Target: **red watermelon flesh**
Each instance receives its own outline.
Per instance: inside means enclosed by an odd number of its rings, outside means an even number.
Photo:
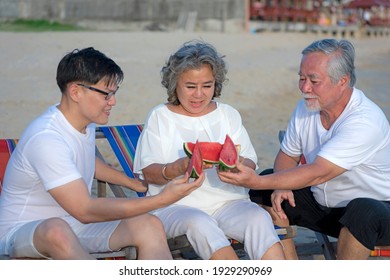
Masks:
[[[236,162],[238,158],[239,154],[238,150],[239,146],[235,145],[231,138],[227,134],[225,140],[225,141],[221,150],[219,158],[219,170],[224,171],[231,169],[236,167]]]
[[[219,162],[220,152],[222,148],[222,144],[217,142],[198,142],[200,146],[201,151],[203,158],[204,163],[216,164]],[[186,142],[184,143],[183,144],[183,148],[188,157],[192,157],[193,152],[195,145],[195,143],[191,142]]]
[[[190,178],[195,178],[195,179],[199,177],[203,170],[203,167],[202,154],[200,142],[197,141],[194,146],[192,153],[192,154],[188,167],[187,171],[190,175]]]

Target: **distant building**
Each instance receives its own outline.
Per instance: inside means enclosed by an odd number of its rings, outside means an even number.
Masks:
[[[250,18],[253,20],[260,20],[278,22],[297,22],[312,23],[317,22],[321,9],[323,0],[250,0]]]
[[[335,0],[250,0],[249,11],[249,16],[251,20],[257,20],[275,22],[284,22],[316,24],[324,26],[329,25],[339,25],[343,26],[350,25],[390,26],[390,0]]]
[[[350,2],[343,6],[345,11],[355,12],[361,21],[362,24],[367,26],[390,26],[390,0],[355,0]]]

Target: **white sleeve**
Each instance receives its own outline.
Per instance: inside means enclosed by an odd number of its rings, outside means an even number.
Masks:
[[[74,153],[66,143],[61,136],[48,133],[39,133],[31,138],[26,145],[23,152],[29,160],[29,163],[41,180],[46,190],[48,190],[68,183],[82,177],[74,162]]]
[[[162,141],[160,136],[157,117],[153,110],[149,115],[146,121],[142,132],[138,141],[134,161],[134,172],[138,174],[142,174],[142,169],[154,163],[162,163],[163,159],[162,149],[161,142]]]

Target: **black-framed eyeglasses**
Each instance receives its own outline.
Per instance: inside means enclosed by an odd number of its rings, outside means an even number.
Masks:
[[[79,83],[76,85],[84,87],[88,89],[102,94],[105,95],[105,100],[109,100],[112,96],[116,94],[116,93],[119,88],[119,87],[114,91],[110,92],[106,92],[97,88],[90,86]]]

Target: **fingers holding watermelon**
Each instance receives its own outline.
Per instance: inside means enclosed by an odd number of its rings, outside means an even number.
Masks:
[[[183,177],[179,177],[169,182],[163,190],[161,194],[165,199],[165,203],[168,205],[177,201],[185,197],[198,188],[202,185],[205,178],[204,172],[200,173],[197,179],[189,181],[189,175],[186,171],[186,173]]]
[[[187,172],[191,178],[198,178],[205,168],[210,168],[214,165],[216,165],[217,172],[220,179],[224,182],[246,187],[253,178],[258,177],[254,170],[256,168],[256,164],[249,159],[239,156],[240,150],[240,145],[236,145],[227,134],[224,143],[222,144],[215,142],[201,142],[197,141],[196,143],[187,142],[183,144],[184,151],[190,159],[187,170]]]
[[[235,165],[236,165],[235,171],[234,172],[230,172],[230,170],[224,171],[220,171],[219,170],[218,175],[221,181],[239,186],[247,187],[251,185],[251,181],[257,178],[258,176],[255,171],[251,168],[242,163],[238,160],[237,160]]]
[[[188,142],[183,143],[183,148],[188,157],[191,159],[188,166],[187,170],[191,178],[197,178],[201,172],[205,169],[211,168],[215,165],[217,165],[220,171],[226,171],[235,168],[235,163],[239,157],[240,145],[235,145],[229,135],[227,134],[223,145],[217,142],[204,142],[196,141],[196,143]]]

